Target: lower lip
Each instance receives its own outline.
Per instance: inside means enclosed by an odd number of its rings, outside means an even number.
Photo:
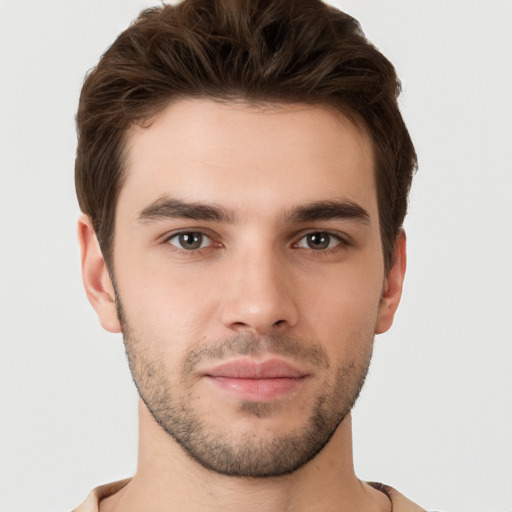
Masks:
[[[289,378],[289,377],[261,379],[218,377],[209,376],[208,379],[216,386],[243,399],[255,401],[266,401],[279,398],[296,391],[299,386],[305,381],[305,377]]]

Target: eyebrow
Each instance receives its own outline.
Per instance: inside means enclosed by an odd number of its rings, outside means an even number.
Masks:
[[[139,213],[137,221],[144,223],[156,220],[179,218],[224,223],[232,223],[236,221],[236,216],[234,212],[230,211],[219,205],[190,202],[181,201],[181,200],[163,197],[150,204]]]
[[[178,218],[211,222],[226,223],[235,223],[238,215],[233,211],[216,204],[208,204],[197,202],[188,202],[173,198],[163,197],[152,203],[141,211],[137,218],[138,222],[145,223],[161,220]],[[371,220],[369,213],[361,206],[350,200],[343,199],[335,201],[319,201],[293,207],[285,213],[284,218],[286,222],[295,223],[301,223],[318,220],[333,220],[337,219],[354,221],[369,224]]]
[[[289,221],[298,223],[319,220],[332,220],[336,219],[357,221],[366,224],[371,224],[371,218],[367,210],[353,201],[344,199],[336,201],[320,201],[295,207],[285,216]]]

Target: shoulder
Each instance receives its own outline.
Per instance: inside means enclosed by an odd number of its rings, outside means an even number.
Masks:
[[[426,510],[413,502],[395,489],[387,485],[376,482],[366,482],[370,485],[376,489],[386,494],[392,503],[392,512],[426,512]]]
[[[126,479],[99,486],[92,490],[82,504],[73,510],[73,512],[98,512],[99,508],[99,502],[103,499],[108,497],[116,493],[128,484],[131,479]]]

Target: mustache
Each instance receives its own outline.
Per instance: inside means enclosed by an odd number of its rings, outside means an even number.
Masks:
[[[190,351],[185,360],[183,366],[185,373],[191,373],[202,360],[209,359],[216,359],[220,360],[235,356],[260,356],[266,354],[280,355],[286,357],[291,357],[296,360],[301,360],[323,369],[328,369],[330,365],[328,357],[322,346],[318,344],[308,343],[301,339],[283,334],[274,334],[258,337],[252,334],[236,334],[230,338],[198,344]]]

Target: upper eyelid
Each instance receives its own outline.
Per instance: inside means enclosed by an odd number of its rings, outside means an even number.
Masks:
[[[209,238],[213,241],[216,237],[211,231],[203,228],[182,228],[184,229],[179,229],[168,232],[160,237],[163,242],[169,241],[172,238],[181,234],[190,233],[199,233]]]
[[[181,231],[178,231],[171,234],[166,237],[165,236],[165,240],[169,240],[180,235],[187,234],[200,234],[210,239],[212,239],[211,235],[200,230],[185,230]]]
[[[337,238],[342,242],[347,243],[352,243],[352,237],[346,233],[335,230],[329,229],[306,229],[295,235],[294,240],[297,242],[306,236],[317,233],[324,233]]]

